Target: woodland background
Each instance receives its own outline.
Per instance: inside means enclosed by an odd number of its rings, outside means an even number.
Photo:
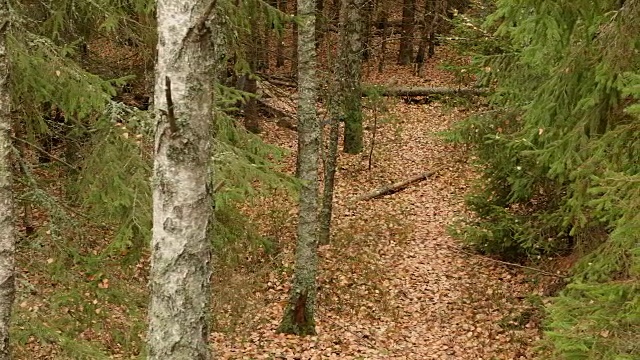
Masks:
[[[294,1],[218,0],[215,9],[217,55],[215,84],[215,133],[213,156],[216,220],[212,240],[214,259],[210,342],[219,358],[478,359],[640,359],[640,55],[640,0],[405,0],[345,1],[359,5],[357,27],[361,49],[357,54],[362,74],[346,104],[358,104],[355,118],[343,118],[354,138],[340,139],[331,241],[319,247],[318,336],[302,337],[275,333],[286,303],[294,259],[297,194],[302,185],[296,177],[297,26]],[[16,359],[81,359],[144,358],[151,226],[154,122],[152,108],[156,39],[155,2],[148,0],[8,0],[5,9],[6,53],[10,71],[12,166],[18,228],[16,294],[11,327],[11,345]],[[340,1],[316,1],[316,25],[318,59],[318,117],[325,130],[322,155],[326,161],[336,70],[346,59],[340,56]],[[356,200],[375,189],[428,172],[420,181],[383,198]]]

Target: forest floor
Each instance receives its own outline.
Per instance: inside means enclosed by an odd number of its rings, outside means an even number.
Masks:
[[[249,211],[257,219],[267,219],[279,205],[283,210],[280,216],[281,228],[274,232],[284,244],[277,270],[266,273],[266,286],[258,286],[251,296],[254,306],[243,307],[244,320],[237,322],[233,331],[214,332],[213,343],[218,356],[225,359],[526,359],[533,358],[532,343],[539,338],[539,310],[534,293],[537,287],[522,271],[464,251],[461,244],[447,234],[447,227],[465,212],[463,198],[474,177],[469,153],[444,142],[438,134],[469,114],[464,108],[446,100],[412,104],[397,98],[380,99],[387,111],[377,114],[378,126],[370,169],[369,162],[374,113],[367,115],[365,151],[359,155],[340,154],[335,199],[332,244],[320,247],[319,293],[317,316],[317,336],[301,338],[275,333],[287,299],[293,259],[295,216],[288,201],[267,199]],[[450,75],[432,65],[422,79],[412,76],[409,69],[390,69],[395,79],[375,74],[368,76],[368,83],[399,83],[411,86],[422,85],[435,86],[453,82]],[[395,194],[370,200],[356,201],[354,197],[431,170],[437,170],[434,175]],[[286,167],[293,172],[296,146],[295,132],[267,123],[263,137],[268,141],[291,150]],[[217,325],[231,322],[230,318],[217,318]],[[220,283],[217,289],[223,294],[226,284]]]
[[[340,153],[335,198],[332,243],[320,247],[317,335],[302,338],[275,333],[286,303],[294,260],[296,212],[295,199],[285,196],[270,196],[249,202],[244,211],[271,241],[269,254],[244,251],[236,262],[217,263],[214,273],[212,346],[219,359],[506,359],[533,359],[533,343],[540,337],[540,283],[521,269],[501,264],[463,250],[462,244],[447,234],[447,227],[467,212],[462,201],[475,176],[470,155],[465,150],[444,142],[438,133],[467,116],[475,104],[454,99],[422,99],[416,103],[398,98],[383,98],[372,104],[366,98],[365,151],[357,156]],[[13,333],[15,359],[103,359],[142,358],[146,324],[148,256],[146,252],[137,264],[123,266],[120,257],[99,255],[109,247],[113,234],[77,227],[78,234],[55,234],[43,228],[40,239],[21,242],[18,255],[19,274]],[[422,77],[413,76],[409,67],[388,66],[384,73],[366,72],[366,83],[393,86],[457,86],[457,79],[439,67],[452,57],[442,49],[429,63]],[[268,121],[261,136],[268,142],[290,150],[282,167],[291,174],[295,166],[296,133]],[[356,197],[384,186],[434,169],[436,174],[395,194],[370,200],[356,201]],[[369,168],[369,164],[375,118],[378,124]]]

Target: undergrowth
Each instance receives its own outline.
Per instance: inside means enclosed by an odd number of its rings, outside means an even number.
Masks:
[[[480,251],[514,261],[528,261],[575,252],[580,258],[571,270],[569,285],[547,304],[543,353],[559,359],[636,359],[640,357],[640,301],[638,217],[640,186],[638,175],[640,73],[637,52],[640,47],[640,6],[637,1],[522,1],[502,0],[494,4],[482,1],[477,13],[494,12],[483,25],[484,17],[465,17],[457,26],[461,48],[475,59],[471,66],[480,83],[493,89],[486,109],[462,122],[444,136],[450,141],[464,144],[473,150],[480,179],[465,203],[473,214],[452,227],[452,233]]]

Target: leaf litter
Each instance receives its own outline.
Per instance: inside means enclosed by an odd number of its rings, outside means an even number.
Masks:
[[[524,299],[534,290],[524,273],[459,251],[461,244],[447,234],[446,229],[454,219],[465,214],[463,196],[475,176],[465,151],[444,142],[437,134],[465,116],[467,110],[449,106],[440,102],[412,105],[388,98],[389,115],[379,125],[371,170],[367,171],[371,124],[366,123],[365,151],[358,155],[340,154],[335,192],[332,243],[319,248],[318,301],[316,315],[318,336],[299,337],[275,333],[287,300],[295,243],[295,211],[289,211],[286,225],[278,234],[284,238],[280,267],[266,275],[266,286],[252,295],[254,305],[246,325],[227,332],[221,331],[212,334],[213,347],[218,357],[229,359],[533,359],[532,343],[539,339],[540,333],[535,307]],[[358,195],[439,167],[438,174],[392,195],[367,201],[353,201]],[[264,139],[293,151],[285,166],[292,172],[295,167],[295,133],[266,122]],[[293,209],[293,201],[266,199],[264,206],[257,204],[247,213],[258,221],[275,208]]]

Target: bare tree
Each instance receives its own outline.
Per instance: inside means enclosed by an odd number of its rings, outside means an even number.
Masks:
[[[210,233],[213,207],[210,185],[210,146],[212,135],[213,86],[212,61],[215,57],[209,20],[214,10],[215,1],[177,0],[158,0],[157,5],[158,33],[158,55],[156,72],[155,105],[157,124],[156,130],[153,193],[153,230],[150,277],[151,299],[149,310],[148,358],[153,360],[180,359],[209,359],[207,315],[210,299],[211,255]]]
[[[297,12],[299,17],[298,34],[298,85],[299,89],[298,112],[299,177],[301,181],[299,218],[297,232],[298,236],[296,250],[294,276],[289,299],[282,321],[278,330],[281,332],[302,335],[315,334],[315,320],[314,316],[316,297],[316,290],[318,223],[318,168],[320,128],[316,110],[317,83],[316,76],[315,19],[316,4],[314,0],[298,0]]]
[[[9,84],[9,64],[6,43],[6,34],[10,19],[8,5],[6,0],[0,0],[0,20],[3,24],[0,31],[0,360],[11,359],[9,344],[9,333],[11,314],[15,293],[15,248],[14,203],[12,188],[11,153],[12,148],[10,135],[11,127],[10,106],[11,102]]]

